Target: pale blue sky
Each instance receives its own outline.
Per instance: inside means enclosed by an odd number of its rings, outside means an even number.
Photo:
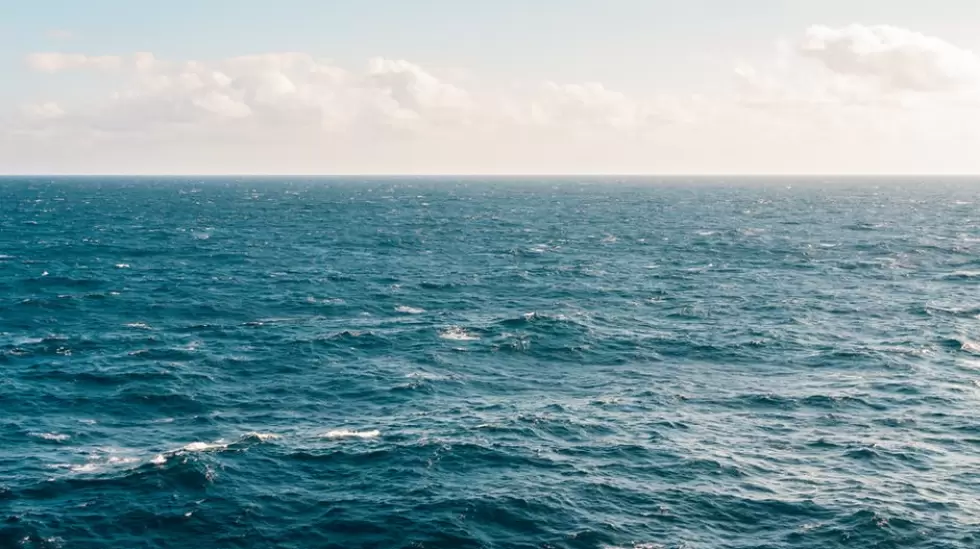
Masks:
[[[794,35],[810,25],[889,24],[943,37],[964,47],[980,49],[980,0],[496,0],[492,1],[430,0],[164,0],[0,0],[0,62],[9,76],[8,93],[24,86],[29,78],[21,58],[32,51],[78,51],[101,55],[151,51],[161,58],[210,59],[273,51],[303,51],[344,64],[356,64],[374,56],[410,59],[420,64],[464,68],[487,74],[572,81],[595,80],[626,91],[664,85],[681,86],[703,80],[698,71],[737,58],[769,55],[775,38]],[[71,39],[53,39],[47,33],[58,30],[72,33]]]
[[[195,59],[219,68],[222,60],[251,53],[300,52],[350,70],[362,70],[374,56],[409,61],[440,77],[457,71],[503,87],[546,82],[574,85],[593,82],[628,97],[630,107],[609,107],[609,97],[574,101],[597,101],[615,111],[613,118],[654,96],[669,94],[676,102],[735,88],[732,69],[745,63],[763,70],[773,66],[781,50],[798,43],[817,24],[838,30],[856,24],[869,28],[882,24],[943,41],[965,52],[980,52],[980,0],[503,0],[474,2],[459,0],[159,0],[0,0],[0,67],[5,75],[0,90],[0,117],[20,109],[42,114],[44,119],[69,119],[71,107],[122,93],[147,95],[146,81],[135,84],[127,72],[77,70],[33,71],[25,59],[38,52],[59,52],[97,56],[130,56],[136,52],[152,52],[158,59],[184,63]],[[872,78],[887,78],[881,72],[895,67],[863,67]],[[173,98],[199,105],[203,96]],[[907,61],[917,63],[917,54],[902,49]],[[479,85],[465,92],[478,97]],[[766,120],[767,132],[777,127]]]

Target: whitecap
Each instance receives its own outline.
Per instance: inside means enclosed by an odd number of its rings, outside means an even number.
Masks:
[[[398,306],[395,310],[400,313],[409,314],[422,314],[426,312],[423,308],[419,308],[407,306]]]
[[[415,371],[409,373],[405,375],[406,378],[417,379],[431,381],[441,381],[451,379],[446,376],[422,371]]]
[[[129,323],[125,324],[126,327],[131,328],[137,329],[150,330],[151,328],[150,326],[145,323],[141,322],[135,322],[133,323]]]
[[[253,438],[263,442],[278,439],[282,437],[278,434],[272,433],[252,432],[247,434],[242,438]]]
[[[968,340],[964,340],[961,344],[961,350],[967,352],[975,354],[980,354],[980,344]]]
[[[333,439],[348,438],[354,438],[367,439],[378,438],[381,434],[379,430],[373,429],[375,430],[356,431],[347,429],[339,429],[337,430],[332,430],[322,435],[320,437]]]
[[[201,452],[205,451],[226,449],[229,445],[220,441],[213,443],[202,442],[198,441],[199,442],[193,442],[182,447],[177,451],[190,452]]]
[[[947,278],[956,279],[976,278],[980,277],[980,271],[960,270],[962,271],[956,271],[947,275]]]
[[[162,465],[166,463],[167,462],[167,458],[166,456],[162,454],[158,454],[150,460],[150,463],[156,465]]]
[[[31,437],[39,438],[45,440],[62,442],[67,440],[71,438],[70,435],[57,433],[29,433]]]
[[[446,340],[463,341],[469,341],[478,340],[479,336],[471,334],[466,331],[462,328],[457,326],[453,326],[439,333],[439,337]]]
[[[116,268],[123,269],[130,268],[130,265],[125,263],[120,263],[115,265]]]

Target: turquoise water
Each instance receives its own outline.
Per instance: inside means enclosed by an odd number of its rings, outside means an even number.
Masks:
[[[351,547],[481,548],[975,548],[980,546],[980,213],[980,182],[965,180],[821,180],[403,179],[6,179],[0,189],[0,547],[52,548]]]

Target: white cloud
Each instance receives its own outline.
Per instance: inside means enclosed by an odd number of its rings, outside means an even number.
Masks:
[[[30,119],[37,120],[48,120],[62,117],[65,113],[57,102],[48,102],[28,104],[22,107],[21,112]]]
[[[645,108],[622,93],[610,90],[599,83],[573,84],[560,84],[549,82],[542,86],[541,92],[531,105],[530,118],[533,123],[546,126],[552,125],[587,131],[599,129],[630,130],[638,128],[649,120]]]
[[[886,90],[947,91],[980,85],[980,57],[968,50],[963,49],[940,39],[897,27],[883,25],[875,26],[850,25],[842,28],[811,26],[798,47],[802,55],[817,60],[834,73],[875,78]]]
[[[85,69],[112,70],[121,68],[123,60],[120,56],[90,56],[82,54],[77,54],[53,52],[44,52],[27,55],[26,62],[31,69],[41,72],[52,73],[74,69]]]
[[[231,58],[210,63],[196,61],[176,62],[162,61],[149,52],[124,56],[92,57],[76,54],[32,54],[27,62],[38,71],[53,72],[70,69],[123,69],[128,82],[109,96],[106,101],[74,120],[94,125],[102,130],[151,130],[158,125],[181,124],[188,128],[234,119],[251,119],[260,125],[312,125],[331,132],[399,132],[494,131],[504,126],[529,126],[588,131],[605,128],[615,130],[637,129],[655,120],[651,109],[599,84],[542,84],[528,94],[510,94],[505,85],[490,89],[468,90],[404,59],[371,58],[363,71],[351,71],[300,53],[275,53]]]
[[[852,26],[837,30],[816,26],[804,31],[790,57],[772,65],[745,62],[736,67],[732,89],[721,87],[699,94],[664,91],[647,95],[622,93],[601,83],[515,82],[486,79],[456,70],[439,70],[398,59],[374,58],[361,67],[343,67],[303,52],[269,53],[206,61],[161,59],[147,52],[117,56],[47,53],[28,55],[27,64],[38,71],[91,70],[108,91],[98,101],[74,102],[73,92],[21,108],[19,121],[0,125],[0,169],[34,157],[45,172],[49,162],[71,167],[66,171],[83,171],[100,161],[98,171],[273,172],[665,172],[922,171],[980,171],[980,159],[968,152],[980,146],[980,95],[974,89],[976,56],[942,41],[897,28]]]

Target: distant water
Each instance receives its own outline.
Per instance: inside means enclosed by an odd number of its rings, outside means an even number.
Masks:
[[[0,188],[0,548],[576,548],[697,549],[980,548],[980,180],[794,180],[503,180],[7,179]]]

